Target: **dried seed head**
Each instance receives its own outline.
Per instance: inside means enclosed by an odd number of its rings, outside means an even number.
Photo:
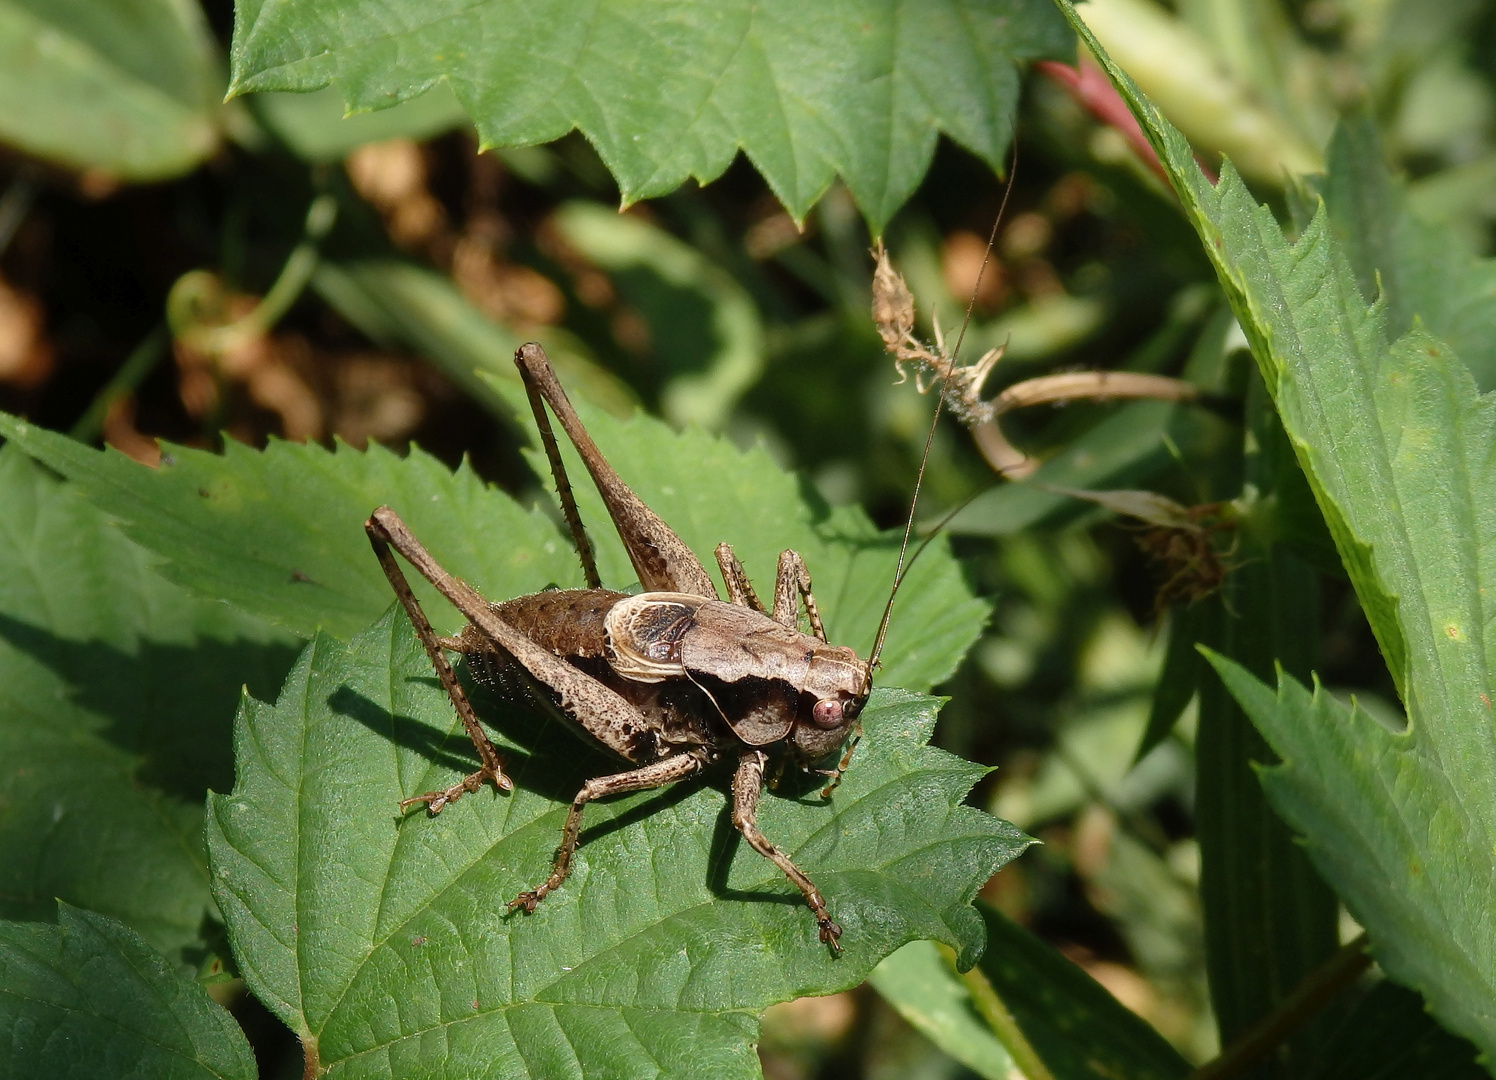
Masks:
[[[902,276],[893,269],[886,250],[879,239],[874,249],[876,267],[873,282],[872,314],[875,325],[888,351],[898,355],[912,334],[915,318],[913,297]]]
[[[1095,503],[1115,513],[1132,517],[1148,525],[1136,537],[1138,545],[1166,575],[1155,596],[1155,614],[1177,603],[1193,604],[1218,590],[1233,567],[1228,559],[1235,549],[1236,509],[1231,503],[1211,503],[1187,507],[1157,493],[1145,491],[1090,491],[1040,484],[1046,490]],[[1223,538],[1228,534],[1233,538],[1228,545]]]
[[[913,335],[914,319],[913,297],[902,276],[894,268],[880,240],[873,250],[876,262],[873,284],[872,316],[887,351],[894,356],[901,383],[908,377],[904,364],[913,363],[917,388],[922,394],[937,383],[944,387],[946,402],[961,423],[969,427],[992,419],[992,406],[980,400],[981,386],[1003,352],[1001,348],[991,350],[974,365],[960,366],[947,354],[938,322],[934,328],[936,343],[933,349]]]

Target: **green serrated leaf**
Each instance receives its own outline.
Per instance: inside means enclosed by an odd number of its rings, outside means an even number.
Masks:
[[[216,112],[223,81],[210,34],[198,6],[175,0],[0,0],[0,140],[45,160],[73,169],[96,169],[125,180],[156,180],[186,172],[211,153],[217,141]]]
[[[274,442],[262,453],[229,441],[222,456],[165,444],[161,469],[149,469],[112,450],[98,452],[59,435],[0,414],[0,431],[33,457],[68,477],[101,509],[120,521],[128,537],[168,559],[159,571],[202,597],[222,600],[307,636],[321,629],[347,639],[386,609],[392,595],[363,532],[363,522],[376,506],[392,505],[440,560],[490,597],[504,598],[556,584],[580,584],[575,557],[547,517],[489,489],[465,465],[455,473],[419,450],[402,459],[375,444],[367,452]],[[461,619],[422,582],[417,590],[439,632],[456,631]]]
[[[279,684],[295,655],[284,637],[224,606],[193,599],[152,572],[150,557],[126,539],[76,491],[47,475],[12,445],[0,450],[0,810],[0,916],[50,920],[58,897],[119,917],[178,964],[200,943],[201,924],[211,909],[201,832],[203,791],[211,784],[225,784],[231,773],[230,717],[244,683],[266,691]]]
[[[1391,978],[1420,990],[1445,1026],[1470,1038],[1488,1055],[1496,1050],[1496,933],[1488,900],[1496,841],[1496,807],[1490,779],[1496,772],[1489,669],[1496,654],[1496,638],[1489,637],[1482,595],[1496,578],[1496,482],[1490,470],[1494,402],[1478,395],[1471,373],[1449,348],[1418,328],[1392,343],[1384,307],[1366,308],[1351,268],[1321,211],[1294,244],[1287,241],[1268,209],[1255,204],[1229,164],[1213,187],[1198,170],[1186,142],[1091,39],[1068,3],[1060,3],[1107,70],[1148,133],[1217,269],[1410,715],[1407,733],[1396,734],[1318,694],[1312,699],[1289,679],[1278,696],[1224,660],[1216,667],[1285,764],[1263,777],[1275,807],[1306,840],[1317,866],[1370,934],[1377,957]]]
[[[1421,991],[1438,1017],[1452,1030],[1469,1033],[1478,1046],[1490,1045],[1496,1023],[1490,1003],[1496,999],[1493,912],[1485,899],[1496,886],[1496,863],[1475,803],[1463,796],[1443,764],[1421,748],[1416,728],[1393,734],[1360,708],[1346,706],[1315,683],[1313,692],[1280,671],[1276,693],[1230,660],[1208,652],[1207,656],[1232,693],[1283,759],[1281,765],[1260,769],[1263,784],[1283,817],[1304,836],[1310,855],[1327,878],[1336,883],[1352,915],[1370,930],[1375,958],[1392,977]]]
[[[981,924],[969,900],[988,875],[1031,842],[1012,827],[960,803],[983,770],[925,745],[935,718],[935,701],[889,690],[880,693],[865,712],[866,738],[833,801],[767,796],[759,812],[763,831],[815,878],[845,931],[841,957],[830,957],[798,895],[776,868],[736,841],[720,786],[685,785],[591,805],[572,876],[530,916],[506,914],[504,901],[544,878],[570,798],[587,777],[617,771],[619,763],[592,752],[565,726],[516,707],[479,705],[497,727],[517,788],[509,797],[483,790],[433,817],[396,815],[397,800],[448,782],[469,769],[467,743],[406,619],[393,611],[347,647],[323,635],[308,645],[274,707],[246,698],[236,726],[238,781],[233,795],[212,795],[208,831],[215,890],[241,970],[258,996],[301,1035],[311,1061],[335,1076],[410,1075],[437,1067],[458,1073],[600,1076],[757,1076],[755,1015],[772,1002],[856,986],[882,957],[909,940],[926,937],[950,943],[970,964],[981,949]]]
[[[102,915],[61,904],[57,925],[0,922],[0,1031],[0,1073],[12,1080],[92,1080],[102,1077],[150,1077],[165,1080],[252,1080],[259,1074],[249,1044],[233,1019],[192,980],[173,971],[167,962],[126,926]]]
[[[790,1],[650,4],[554,2],[537,6],[508,0],[289,1],[240,0],[232,48],[233,91],[314,89],[335,83],[352,109],[385,108],[448,81],[489,146],[527,145],[552,140],[576,127],[597,147],[629,202],[668,192],[691,176],[703,182],[716,178],[742,149],[793,215],[801,219],[837,174],[843,178],[877,232],[911,193],[928,166],[938,132],[944,132],[1001,171],[1017,97],[1016,60],[1068,54],[1072,41],[1048,5],[1034,0],[945,0],[914,4],[883,0],[845,0],[808,6]]]

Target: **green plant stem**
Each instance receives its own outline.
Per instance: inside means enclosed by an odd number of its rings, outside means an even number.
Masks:
[[[275,282],[253,309],[235,322],[219,326],[204,326],[196,321],[194,306],[209,290],[222,288],[216,277],[199,271],[184,275],[174,286],[167,300],[168,321],[175,336],[193,348],[216,356],[242,342],[263,335],[281,319],[303,292],[317,266],[320,242],[330,230],[337,214],[337,200],[332,194],[323,194],[314,199],[307,213],[303,239],[291,252]]]
[[[1028,1080],[1054,1080],[1053,1076],[1023,1032],[1021,1027],[979,966],[964,973],[956,973],[965,986],[979,1015],[985,1020],[998,1040],[1008,1052],[1014,1063]],[[941,951],[954,969],[954,955],[948,947],[941,945]]]
[[[1366,951],[1368,936],[1363,933],[1339,949],[1317,968],[1306,975],[1289,995],[1273,1010],[1247,1030],[1217,1057],[1193,1072],[1188,1080],[1223,1080],[1241,1073],[1282,1043],[1317,1014],[1341,991],[1359,978],[1371,964],[1371,957]]]
[[[92,443],[100,434],[109,408],[118,400],[132,393],[150,373],[163,355],[168,339],[165,324],[158,324],[131,352],[121,367],[96,395],[85,412],[69,431],[70,437],[83,443]]]
[[[337,210],[336,197],[324,193],[312,202],[307,214],[304,238],[292,252],[277,279],[256,308],[244,321],[257,321],[259,332],[267,330],[283,316],[300,295],[309,281],[317,263],[320,243],[334,223]]]

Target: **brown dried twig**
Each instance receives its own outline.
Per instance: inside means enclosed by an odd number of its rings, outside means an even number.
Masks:
[[[968,428],[991,468],[1009,480],[1024,479],[1037,468],[1038,462],[1013,446],[1003,434],[997,420],[1006,412],[1036,404],[1086,400],[1148,399],[1181,402],[1194,401],[1199,392],[1191,383],[1163,376],[1113,371],[1082,371],[1037,377],[1014,384],[989,401],[980,398],[984,383],[1004,354],[1005,345],[990,349],[972,365],[958,365],[955,356],[947,353],[939,323],[933,323],[934,348],[914,336],[914,300],[902,276],[892,266],[881,241],[873,251],[876,260],[872,307],[873,321],[903,381],[909,377],[905,365],[912,365],[917,388],[922,394],[937,383],[943,386],[946,403],[955,417]]]

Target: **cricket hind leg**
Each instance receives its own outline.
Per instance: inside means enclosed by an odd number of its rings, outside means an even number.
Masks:
[[[765,758],[763,751],[749,750],[742,754],[732,784],[733,799],[732,822],[752,849],[773,862],[802,893],[817,922],[820,940],[837,953],[841,951],[839,941],[843,929],[831,917],[821,894],[810,878],[764,836],[757,826],[756,811],[763,785]]]
[[[587,433],[540,346],[532,342],[521,345],[514,358],[536,414],[542,411],[538,398],[548,405],[577,451],[594,482],[646,591],[676,591],[718,599],[717,591],[701,563],[679,537],[623,482]],[[560,488],[570,492],[558,454],[550,459]],[[567,518],[576,539],[581,526],[573,503]]]
[[[393,548],[467,618],[471,630],[521,667],[536,682],[548,688],[563,704],[564,710],[596,740],[628,761],[652,760],[657,754],[658,735],[650,719],[618,692],[561,658],[503,619],[475,590],[443,569],[390,507],[380,507],[371,516],[367,526],[377,551],[394,563],[389,548]],[[440,673],[446,660],[438,650],[432,661]],[[457,684],[447,665],[448,686]]]
[[[366,532],[382,569],[414,628],[467,734],[476,748],[481,764],[480,768],[446,789],[428,792],[400,801],[401,812],[413,805],[424,804],[433,816],[463,794],[479,790],[485,781],[491,781],[498,790],[512,790],[513,783],[503,771],[504,760],[481,727],[468,698],[445,655],[444,648],[457,644],[450,639],[437,637],[395,559],[390,546],[390,534],[375,515],[366,522]]]
[[[582,522],[573,491],[544,404],[540,387],[526,363],[520,361],[520,356],[516,353],[516,361],[555,484],[557,495],[580,561],[588,588],[601,588],[601,581],[596,565],[594,551]],[[540,361],[549,370],[548,362],[540,350]]]
[[[533,913],[542,899],[561,885],[570,873],[572,860],[578,844],[583,812],[588,802],[607,796],[661,787],[689,778],[705,766],[707,759],[701,751],[687,751],[636,769],[589,780],[577,794],[568,813],[551,873],[544,883],[534,889],[522,892],[506,906],[511,910],[521,907],[527,914]]]

